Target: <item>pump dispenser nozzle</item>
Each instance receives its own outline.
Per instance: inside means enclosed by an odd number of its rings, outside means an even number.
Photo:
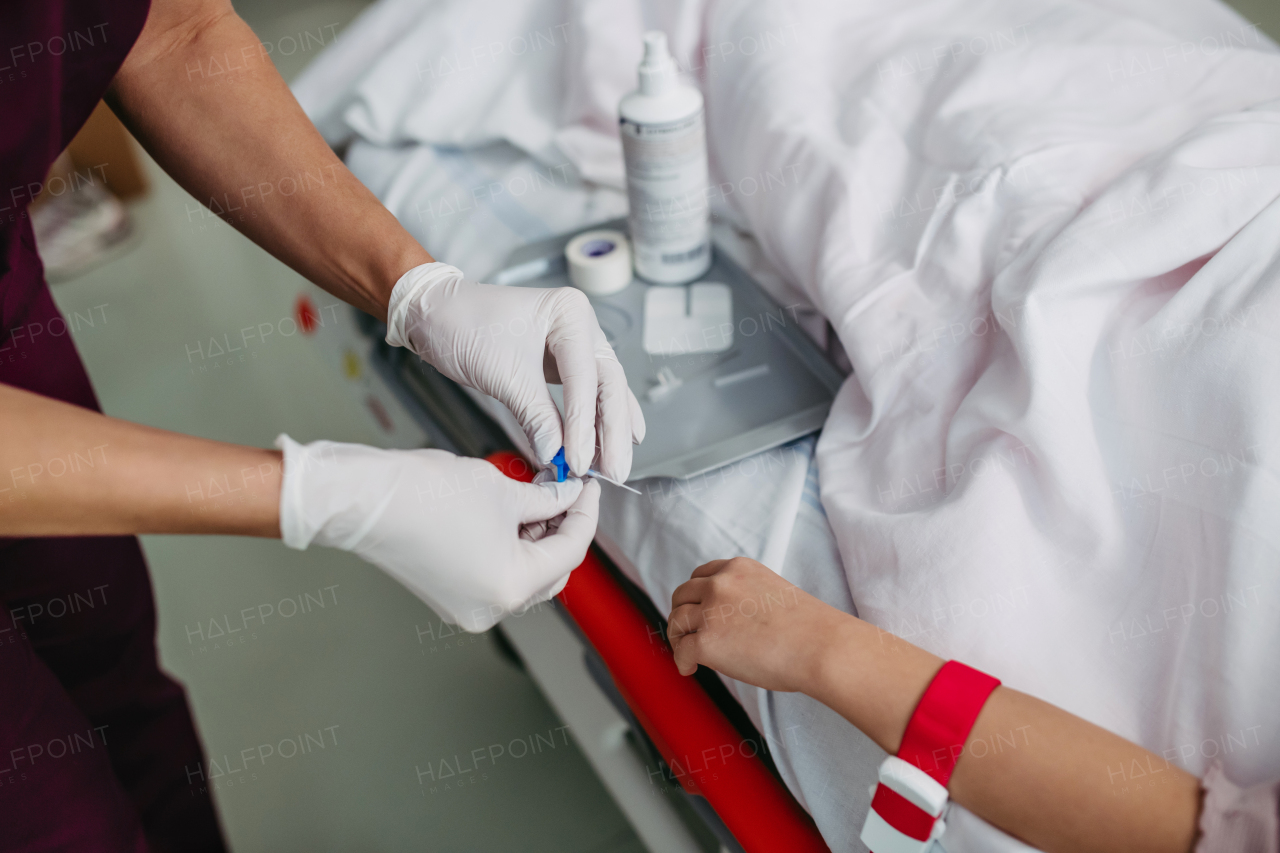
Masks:
[[[641,93],[648,96],[654,96],[664,94],[673,88],[677,81],[677,66],[669,51],[665,33],[658,31],[649,31],[644,34],[644,56],[639,68],[639,88]]]

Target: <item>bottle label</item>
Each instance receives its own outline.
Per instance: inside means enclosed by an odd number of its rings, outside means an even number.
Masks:
[[[699,111],[678,122],[643,124],[625,119],[620,121],[630,209],[629,224],[636,257],[636,269],[641,276],[658,282],[680,282],[695,278],[707,269],[710,263],[710,236],[707,194],[708,177],[703,112]]]

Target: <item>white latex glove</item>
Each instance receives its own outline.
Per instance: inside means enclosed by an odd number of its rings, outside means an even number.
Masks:
[[[300,550],[314,543],[351,551],[382,569],[426,602],[443,618],[473,632],[485,631],[506,615],[552,597],[563,588],[572,569],[581,562],[595,532],[600,491],[598,484],[574,479],[537,486],[510,479],[489,462],[436,450],[384,450],[361,445],[321,441],[300,445],[282,433],[275,442],[284,452],[284,475],[280,503],[280,527],[285,545]]]
[[[449,378],[494,397],[506,405],[521,424],[540,463],[546,466],[562,445],[571,472],[582,477],[590,466],[623,483],[630,474],[633,444],[642,441],[646,429],[640,407],[587,299],[581,291],[568,287],[547,289],[497,286],[467,281],[456,267],[433,262],[409,270],[396,284],[389,298],[387,343],[410,349]],[[563,383],[566,427],[562,428],[560,415],[546,383]]]

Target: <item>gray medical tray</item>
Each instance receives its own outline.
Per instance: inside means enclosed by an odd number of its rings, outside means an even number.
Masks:
[[[721,282],[732,288],[734,325],[733,345],[724,352],[662,356],[648,354],[642,346],[644,294],[649,285],[637,278],[619,294],[591,299],[601,325],[627,375],[647,422],[646,440],[636,448],[630,480],[658,476],[691,477],[814,432],[822,426],[842,377],[798,326],[794,313],[774,302],[749,275],[721,251],[715,251],[712,267],[699,281]],[[517,248],[488,280],[501,285],[551,287],[569,285],[563,247],[579,231]],[[665,367],[684,383],[656,401],[648,393],[658,382],[658,371]],[[624,219],[591,227],[627,231]]]

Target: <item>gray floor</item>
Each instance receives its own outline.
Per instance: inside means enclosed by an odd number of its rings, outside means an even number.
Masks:
[[[1226,4],[1237,10],[1248,22],[1258,25],[1260,29],[1274,40],[1280,42],[1280,0],[1232,0]]]
[[[191,795],[215,797],[235,851],[640,851],[633,832],[532,682],[498,655],[490,638],[449,633],[429,609],[377,570],[344,553],[317,548],[298,554],[276,542],[234,538],[145,536],[160,614],[160,649],[165,666],[187,685],[208,752],[207,783],[192,768]],[[76,323],[76,340],[107,414],[151,425],[227,441],[267,447],[282,430],[303,441],[318,437],[378,444],[383,436],[322,357],[314,340],[297,335],[262,344],[247,361],[204,373],[193,372],[192,350],[213,336],[288,317],[304,282],[223,223],[195,211],[197,204],[148,161],[153,192],[133,209],[141,242],[119,258],[53,290],[63,312],[95,320]],[[289,46],[288,35],[347,23],[361,5],[294,3],[251,8],[248,17],[263,40]],[[280,59],[288,77],[317,53],[313,50]],[[476,749],[497,757],[475,773],[462,773]],[[239,615],[248,607],[268,618],[246,622]]]

